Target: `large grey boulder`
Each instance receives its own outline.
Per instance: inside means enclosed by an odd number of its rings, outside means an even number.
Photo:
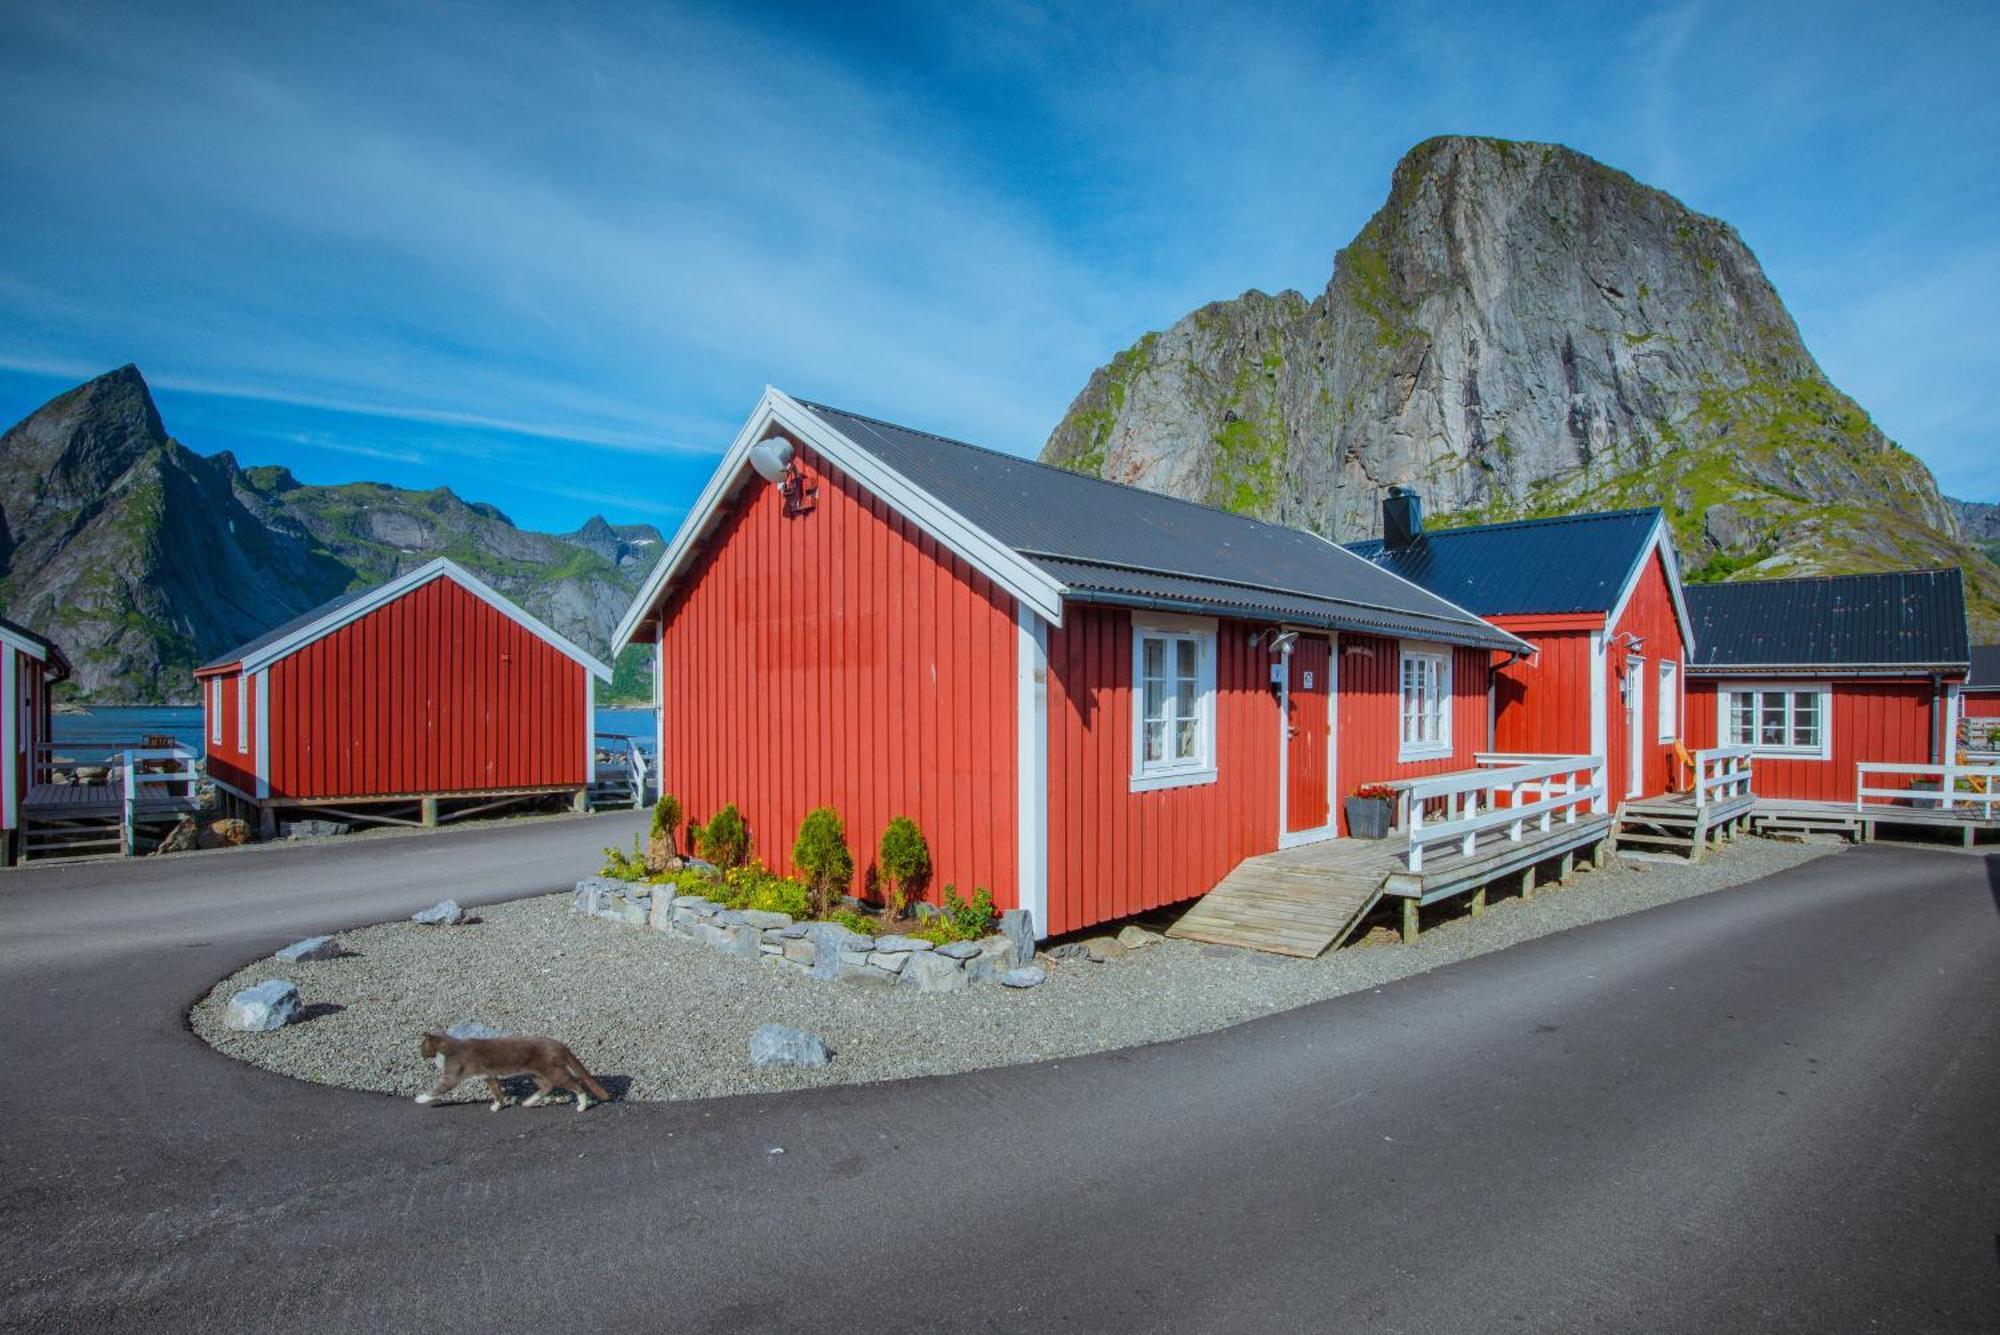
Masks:
[[[784,1067],[822,1068],[830,1064],[833,1052],[823,1039],[807,1031],[777,1024],[764,1024],[754,1031],[749,1041],[749,1057],[753,1068]]]
[[[275,952],[276,958],[287,962],[320,961],[339,957],[343,952],[338,939],[330,934],[308,938],[295,942]]]
[[[224,1011],[223,1022],[227,1028],[241,1032],[267,1032],[281,1028],[298,1017],[302,1009],[298,990],[291,982],[270,978],[230,997]]]
[[[975,984],[989,984],[999,981],[1002,974],[1017,967],[1015,943],[1003,936],[993,936],[974,944],[976,952],[965,964],[968,980]]]
[[[1046,972],[1039,967],[1029,966],[1007,971],[1000,976],[998,981],[1003,987],[1017,989],[1031,988],[1039,985],[1046,980]]]
[[[927,951],[933,949],[933,943],[926,939],[904,935],[889,935],[875,938],[875,950],[885,953],[904,953],[916,951]]]
[[[460,925],[466,920],[466,913],[454,899],[444,899],[429,908],[412,915],[412,921],[421,925],[442,926]]]
[[[1033,962],[1036,949],[1036,939],[1032,911],[1017,909],[1004,912],[1000,915],[999,932],[1014,944],[1014,966],[1023,968]]]
[[[978,941],[960,940],[950,942],[937,948],[937,953],[947,958],[963,961],[973,958],[981,952],[981,946]]]
[[[907,956],[908,961],[901,974],[901,984],[923,993],[947,993],[965,990],[970,981],[965,970],[957,961],[932,953],[912,953]]]
[[[835,922],[814,923],[806,938],[814,945],[812,975],[825,981],[840,977],[844,969],[851,967],[846,956],[858,956],[864,961],[874,945],[873,938],[859,935]]]
[[[612,900],[623,896],[625,883],[611,878],[591,877],[576,882],[573,894],[573,905],[578,911],[593,915],[601,914]]]

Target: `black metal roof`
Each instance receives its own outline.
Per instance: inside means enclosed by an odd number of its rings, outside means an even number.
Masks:
[[[1697,642],[1693,671],[1724,672],[1757,669],[1830,669],[1890,671],[1964,669],[1970,656],[1962,576],[1956,568],[1694,585],[1684,590]]]
[[[365,587],[344,593],[269,630],[195,669],[197,674],[234,664],[277,641],[373,593],[375,587]]]
[[[1379,538],[1346,544],[1356,554],[1482,616],[1609,613],[1662,516],[1657,507],[1544,518],[1426,531],[1416,544],[1390,552]]]
[[[1281,618],[1376,633],[1433,637],[1503,650],[1520,648],[1517,640],[1469,613],[1309,532],[1280,526],[812,403],[803,405],[852,442],[1063,584],[1081,601],[1174,607],[1226,615]]]
[[[1984,690],[2000,690],[2000,645],[1973,646],[1970,651],[1970,671],[1965,685],[1967,689]]]
[[[62,650],[53,640],[18,623],[0,616],[0,627],[40,647],[52,662],[60,668],[62,675],[68,676],[72,670],[71,664]]]

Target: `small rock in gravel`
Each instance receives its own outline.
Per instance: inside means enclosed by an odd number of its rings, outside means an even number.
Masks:
[[[337,958],[342,954],[342,949],[336,937],[329,935],[323,935],[304,939],[293,943],[275,952],[275,957],[286,962],[319,961]]]
[[[1102,962],[1084,942],[1065,942],[1044,952],[1050,958],[1060,961]]]
[[[240,1032],[267,1032],[279,1029],[297,1018],[302,1008],[297,988],[289,981],[269,979],[237,993],[229,999],[223,1018],[224,1026]]]
[[[1139,949],[1159,942],[1164,939],[1162,935],[1134,924],[1128,924],[1119,930],[1116,936],[1116,942],[1128,949]]]
[[[933,943],[926,939],[902,935],[890,935],[876,938],[875,950],[885,953],[904,953],[918,951],[928,951],[933,949]]]
[[[832,1051],[823,1039],[805,1030],[774,1024],[764,1024],[754,1031],[749,1041],[750,1064],[755,1068],[790,1066],[814,1068],[830,1065]]]
[[[1128,949],[1112,936],[1090,938],[1080,943],[1096,962],[1109,962],[1121,959],[1128,953]]]
[[[999,982],[1003,987],[1019,989],[1031,988],[1039,985],[1047,979],[1046,971],[1033,965],[1009,970],[999,976]]]
[[[981,954],[980,942],[960,940],[951,942],[937,948],[937,953],[944,957],[963,961]]]
[[[429,908],[412,915],[412,921],[422,925],[459,925],[465,922],[466,914],[454,899],[446,899]]]

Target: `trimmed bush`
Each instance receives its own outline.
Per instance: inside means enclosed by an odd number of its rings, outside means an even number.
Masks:
[[[662,794],[652,811],[647,862],[656,871],[664,868],[670,859],[678,856],[678,836],[683,817],[683,809],[680,800],[674,794]]]
[[[851,885],[854,872],[853,858],[846,841],[843,825],[833,807],[821,806],[809,812],[802,824],[793,849],[793,864],[805,879],[816,916],[823,916],[834,907]]]
[[[749,829],[735,803],[729,803],[713,815],[706,825],[700,828],[698,843],[700,855],[723,870],[741,866],[748,860],[750,845]]]
[[[878,849],[878,865],[881,873],[885,920],[894,920],[903,917],[913,893],[919,898],[929,878],[931,866],[927,843],[919,827],[908,817],[898,816],[893,818],[882,834]]]

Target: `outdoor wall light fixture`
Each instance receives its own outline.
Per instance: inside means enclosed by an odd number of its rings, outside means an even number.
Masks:
[[[797,466],[794,447],[790,441],[781,436],[773,436],[757,444],[750,452],[750,461],[754,470],[768,482],[777,485],[784,500],[784,515],[795,516],[810,512],[814,507],[818,483],[803,476]]]

